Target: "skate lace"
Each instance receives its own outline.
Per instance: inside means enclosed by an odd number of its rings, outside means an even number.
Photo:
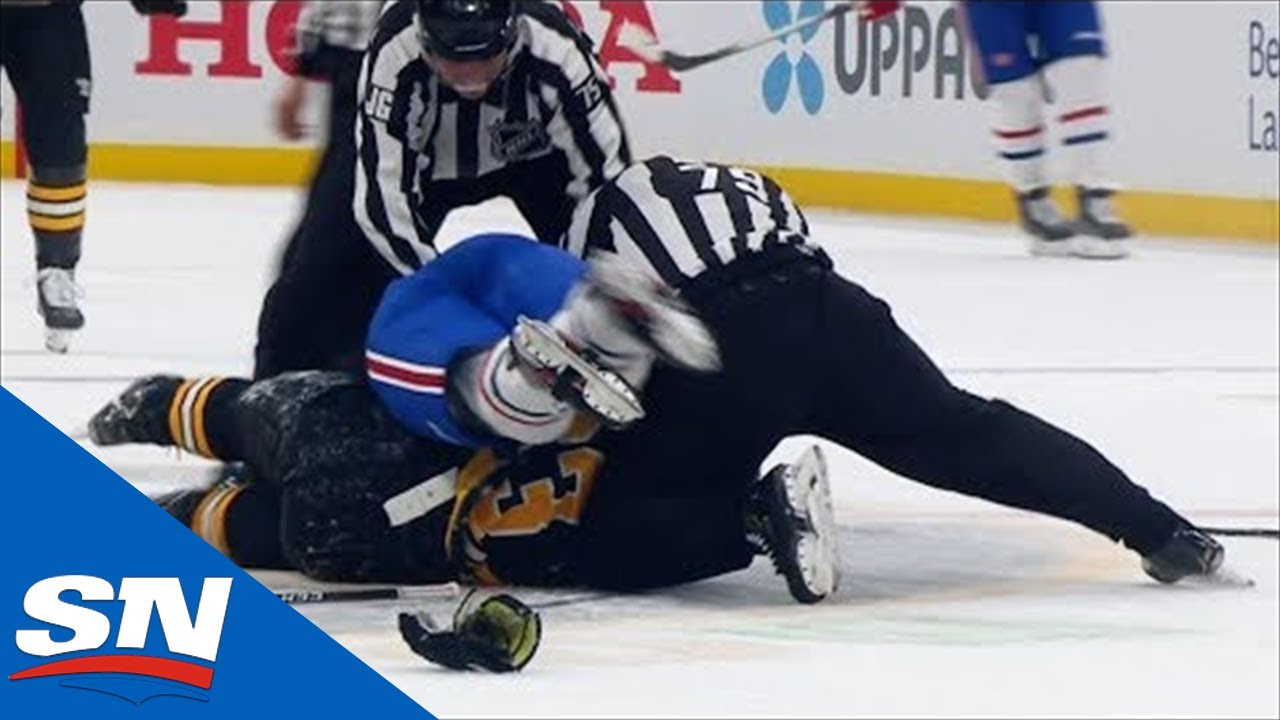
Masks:
[[[761,511],[752,510],[747,513],[746,524],[746,540],[753,548],[757,554],[772,556],[772,544],[770,540],[770,533],[768,527],[768,522]]]
[[[748,543],[753,548],[757,555],[762,555],[767,557],[775,573],[786,576],[787,572],[774,536],[769,517],[769,511],[764,505],[766,501],[758,495],[751,499],[751,506],[747,513],[745,537]],[[757,492],[763,489],[758,487]],[[760,482],[766,482],[763,478]]]
[[[37,282],[41,295],[46,303],[51,307],[66,308],[75,308],[78,299],[84,296],[84,292],[75,281],[71,271],[63,268],[45,268],[39,271]]]

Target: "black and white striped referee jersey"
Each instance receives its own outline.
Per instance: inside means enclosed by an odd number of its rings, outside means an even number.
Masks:
[[[517,3],[517,34],[505,73],[481,101],[467,101],[438,79],[424,59],[414,16],[414,2],[402,0],[385,8],[365,57],[360,90],[362,105],[356,133],[358,160],[354,206],[356,220],[379,253],[402,274],[410,273],[437,254],[432,242],[433,228],[426,228],[414,209],[431,191],[432,182],[476,179],[513,164],[561,153],[571,173],[564,193],[576,202],[622,171],[630,161],[628,142],[607,78],[594,55],[590,40],[572,25],[556,5],[544,2]]]
[[[646,267],[675,289],[707,270],[719,268],[742,256],[780,245],[810,247],[808,223],[799,207],[773,179],[749,169],[704,162],[684,161],[665,156],[657,156],[635,164],[580,203],[564,239],[564,249],[582,258],[594,249],[611,250]]]

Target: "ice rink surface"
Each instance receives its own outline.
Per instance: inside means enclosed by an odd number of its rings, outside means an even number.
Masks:
[[[543,610],[544,642],[532,665],[519,676],[463,675],[427,667],[397,639],[394,602],[312,606],[307,616],[437,716],[621,717],[626,716],[1045,716],[1280,717],[1277,542],[1263,539],[1226,539],[1229,565],[1258,582],[1252,589],[1155,585],[1142,574],[1135,555],[1075,526],[931,490],[894,476],[835,446],[826,446],[842,529],[844,584],[839,594],[817,607],[795,606],[764,560],[739,575],[629,599],[589,597]],[[815,234],[845,273],[891,303],[898,319],[962,387],[1014,402],[1084,437],[1161,498],[1202,524],[1277,527],[1280,504],[1280,255],[1271,247],[1143,239],[1129,261],[1111,263],[1031,258],[1009,227],[902,221],[811,212]],[[65,358],[45,353],[34,307],[34,273],[21,184],[6,180],[2,189],[0,383],[60,428],[71,429],[136,375],[152,372],[247,374],[257,309],[281,239],[293,221],[301,196],[294,190],[94,184],[80,277],[88,323]],[[203,467],[201,461],[146,447],[91,451],[146,492],[182,482]],[[508,206],[497,204],[451,217],[442,244],[472,231],[522,227]],[[779,459],[798,453],[804,438],[779,448]],[[566,595],[520,593],[534,604]]]

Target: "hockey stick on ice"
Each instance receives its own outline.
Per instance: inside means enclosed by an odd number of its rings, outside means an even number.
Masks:
[[[860,8],[862,0],[840,2],[818,15],[798,21],[760,38],[734,43],[706,53],[684,54],[662,48],[651,33],[637,25],[628,23],[624,26],[619,35],[619,44],[631,49],[647,61],[659,63],[677,72],[684,72],[760,47],[792,33],[827,21]]]
[[[321,588],[298,588],[274,590],[275,595],[291,605],[322,603],[388,600],[433,600],[458,598],[464,594],[464,588],[455,581],[437,585],[415,586],[381,586],[377,587],[329,589]],[[577,604],[616,597],[612,593],[594,592],[528,603],[529,608],[540,609]]]
[[[435,585],[413,586],[385,586],[361,588],[291,588],[274,590],[275,595],[288,604],[295,605],[300,604],[353,601],[448,599],[459,597],[462,593],[461,586],[453,582]]]
[[[1273,539],[1280,539],[1280,529],[1255,527],[1247,528],[1208,527],[1200,526],[1200,530],[1212,535],[1231,537],[1257,537]]]

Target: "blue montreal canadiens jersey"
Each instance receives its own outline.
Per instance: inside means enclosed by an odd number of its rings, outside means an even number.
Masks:
[[[510,333],[520,315],[547,320],[560,309],[572,288],[585,273],[585,263],[569,254],[518,234],[488,233],[468,238],[411,274],[390,284],[371,321],[366,344],[366,370],[372,388],[395,418],[414,434],[472,447],[492,446],[503,441],[493,436],[483,436],[458,424],[447,409],[446,392],[450,363],[468,351],[491,346]]]

